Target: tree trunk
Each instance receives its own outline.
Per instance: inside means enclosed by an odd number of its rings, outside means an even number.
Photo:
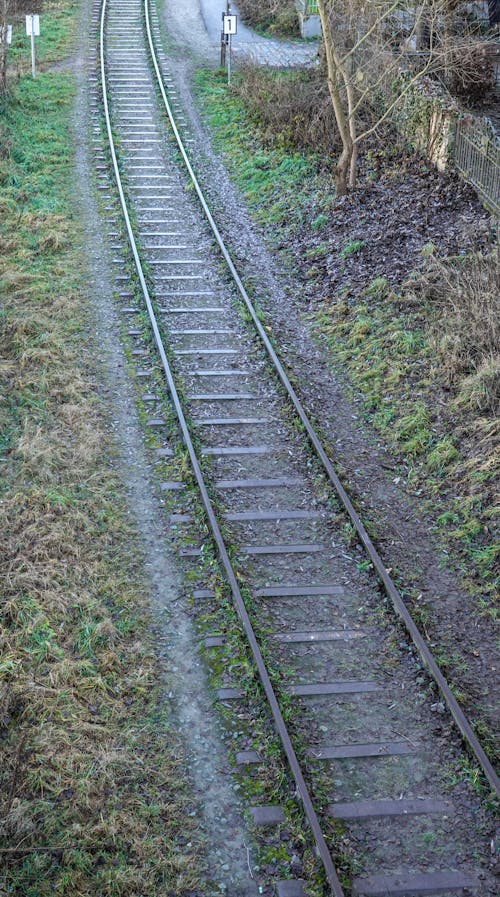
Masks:
[[[342,70],[346,89],[348,105],[348,113],[349,131],[352,144],[352,148],[350,161],[349,184],[349,189],[355,189],[357,180],[357,169],[358,149],[356,140],[357,136],[357,132],[355,114],[355,91],[351,80],[346,72]]]
[[[348,180],[350,169],[351,158],[348,149],[344,148],[336,166],[334,178],[335,182],[336,192],[337,196],[345,196],[348,192]]]
[[[339,84],[341,78],[347,84],[345,74],[342,70],[335,48],[330,22],[326,7],[325,0],[318,0],[318,9],[321,20],[327,65],[329,91],[342,144],[342,152],[336,166],[335,179],[337,195],[344,195],[348,192],[349,182],[352,178],[352,163],[354,151],[354,142],[351,133],[351,126],[346,109],[343,104]]]
[[[0,7],[0,91],[4,96],[7,91],[7,54],[8,50],[7,35],[8,4],[7,0],[1,0]]]

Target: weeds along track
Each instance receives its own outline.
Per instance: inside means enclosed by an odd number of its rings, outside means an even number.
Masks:
[[[184,124],[161,43],[157,13],[141,0],[104,0],[100,24],[100,62],[107,133],[129,244],[135,263],[138,291],[131,290],[131,276],[123,272],[119,300],[139,364],[147,426],[157,432],[166,427],[162,412],[166,398],[175,411],[205,516],[245,635],[325,873],[328,892],[340,897],[346,888],[365,896],[495,894],[490,863],[491,820],[468,776],[456,772],[472,766],[461,744],[463,738],[488,787],[498,796],[499,781],[355,511],[278,358],[226,250],[194,174],[176,123]],[[282,805],[250,807],[256,827],[280,826],[286,818]],[[339,840],[349,843],[354,858],[352,882],[342,886],[336,868]],[[273,883],[282,897],[308,893],[308,884],[288,874]],[[228,678],[220,699],[236,703],[246,699],[241,684]],[[183,492],[179,476],[161,484],[165,495]],[[207,649],[217,651],[225,644],[223,630],[206,641]],[[163,394],[154,384],[154,365],[162,367]],[[241,763],[259,763],[258,752],[244,751]],[[195,558],[204,553],[202,535],[189,553]],[[195,593],[198,602],[214,598],[209,587]]]

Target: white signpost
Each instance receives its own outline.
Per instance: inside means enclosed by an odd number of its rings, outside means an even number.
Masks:
[[[34,79],[36,74],[35,55],[35,36],[40,36],[40,22],[39,15],[35,14],[26,15],[26,34],[31,37],[31,46],[32,68],[32,76]]]
[[[224,17],[224,33],[227,35],[235,35],[237,32],[237,15],[227,14]]]
[[[8,25],[4,26],[0,26],[0,43],[6,42],[7,45],[10,45],[12,42],[12,25]],[[5,31],[5,36],[3,35]]]
[[[228,61],[227,65],[228,71],[228,85],[231,85],[231,39],[233,35],[236,35],[237,31],[237,16],[230,14],[223,14],[223,34],[227,37],[228,47]]]
[[[12,25],[0,25],[0,44],[6,43],[8,45],[12,43]]]

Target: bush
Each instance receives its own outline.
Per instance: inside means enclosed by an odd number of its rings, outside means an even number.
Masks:
[[[338,134],[326,79],[321,69],[278,73],[250,65],[241,68],[241,77],[237,89],[250,113],[263,132],[264,138],[271,142],[278,142],[291,148],[322,150],[328,155],[338,150]]]
[[[246,0],[239,0],[238,7],[244,22],[248,25],[283,35],[299,35],[299,21],[293,0]]]
[[[494,53],[495,48],[480,45],[463,48],[451,52],[449,62],[450,73],[447,79],[447,85],[452,94],[474,103],[481,101],[494,90],[496,81],[494,61],[495,57]]]

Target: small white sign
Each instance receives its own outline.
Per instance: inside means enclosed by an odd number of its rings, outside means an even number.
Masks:
[[[225,14],[223,20],[223,33],[226,35],[236,35],[237,31],[237,15],[229,15]]]
[[[39,15],[34,14],[32,15],[26,15],[26,34],[29,36],[40,36],[40,22]]]
[[[0,43],[4,43],[4,34],[6,34],[6,42],[9,46],[12,42],[12,25],[8,25],[4,26],[0,26]]]

